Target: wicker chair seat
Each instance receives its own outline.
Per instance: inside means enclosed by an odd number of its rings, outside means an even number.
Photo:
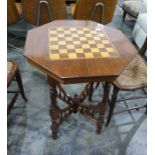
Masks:
[[[7,61],[7,85],[9,85],[9,84],[12,80],[16,72],[17,68],[17,64],[16,63],[11,61]]]
[[[140,55],[137,55],[131,62],[127,67],[121,74],[114,83],[114,85],[115,85],[120,89],[128,90],[141,88],[142,87],[146,87],[147,83],[147,69],[146,64],[143,59]]]

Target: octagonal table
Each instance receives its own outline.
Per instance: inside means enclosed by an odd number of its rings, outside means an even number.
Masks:
[[[109,94],[110,83],[117,78],[122,71],[129,63],[135,56],[137,51],[127,38],[126,38],[122,32],[116,29],[105,26],[95,22],[90,21],[70,20],[58,20],[47,24],[33,29],[28,32],[24,50],[24,54],[30,64],[47,74],[48,81],[50,89],[51,106],[50,110],[50,114],[52,121],[52,126],[51,126],[53,138],[56,139],[59,126],[69,115],[78,111],[85,116],[92,119],[96,122],[96,133],[100,134],[102,127],[104,116],[105,109]],[[88,104],[86,105],[82,103],[86,97],[92,95],[93,83],[101,81],[105,82],[102,101],[97,104],[98,105]],[[80,94],[75,94],[73,98],[63,89],[62,84],[74,84],[77,83],[87,83],[84,89]],[[61,100],[67,104],[67,108],[62,108],[57,105],[57,98],[61,99]]]

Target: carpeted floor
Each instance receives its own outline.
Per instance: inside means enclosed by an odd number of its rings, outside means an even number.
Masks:
[[[146,126],[147,122],[144,108],[139,111],[133,111],[130,113],[127,112],[114,116],[108,128],[103,127],[101,135],[95,135],[95,125],[79,114],[74,114],[59,128],[58,139],[54,141],[51,137],[51,132],[50,128],[51,124],[51,120],[48,113],[49,113],[50,102],[49,97],[49,90],[46,77],[43,73],[28,64],[22,54],[25,40],[24,37],[28,29],[30,29],[31,25],[25,23],[22,18],[16,24],[8,27],[8,31],[12,33],[17,34],[22,38],[14,40],[11,34],[8,34],[8,43],[16,46],[20,49],[15,49],[8,46],[8,57],[16,60],[19,65],[27,98],[30,100],[26,103],[24,103],[20,96],[15,106],[8,117],[8,155],[146,155],[146,138],[147,130]],[[131,33],[134,25],[133,21],[126,21],[122,24],[122,10],[118,5],[112,22],[108,25],[119,29],[131,40]],[[74,92],[79,92],[85,84],[79,84],[77,85],[66,85],[65,88],[70,94],[74,95]],[[101,85],[96,91],[93,98],[93,101],[97,101],[101,100],[103,90],[102,90]],[[132,94],[128,92],[120,93],[119,97],[134,95],[144,95],[142,91],[139,91]],[[125,103],[129,105],[136,103],[145,104],[146,100],[142,99],[134,102],[129,101]],[[116,110],[121,109],[125,106],[124,102],[117,105]],[[10,97],[8,96],[8,102]]]
[[[118,5],[121,7],[123,3],[124,0],[118,0]]]

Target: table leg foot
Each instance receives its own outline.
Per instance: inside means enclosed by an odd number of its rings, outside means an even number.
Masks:
[[[51,128],[52,134],[52,138],[55,139],[57,138],[58,124],[57,122],[58,118],[58,110],[55,108],[57,107],[50,109],[50,115],[52,122]]]
[[[52,131],[52,137],[54,140],[57,139],[57,131]]]
[[[103,121],[102,119],[99,119],[96,126],[96,134],[99,134],[97,135],[101,134],[102,127]]]
[[[97,128],[96,133],[98,135],[102,134],[101,133],[101,128]]]
[[[57,139],[57,135],[58,129],[53,123],[51,126],[52,133],[52,137],[53,139]]]

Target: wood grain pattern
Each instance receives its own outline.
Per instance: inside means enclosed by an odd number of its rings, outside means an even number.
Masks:
[[[71,7],[71,12],[73,16],[74,19],[86,20],[90,19],[90,15],[93,7],[94,7],[96,3],[100,2],[104,4],[103,15],[104,19],[103,17],[103,24],[107,24],[111,22],[115,11],[116,5],[118,0],[89,0],[89,3],[88,0],[77,0],[75,4],[74,3],[70,5]],[[97,8],[97,9],[94,15],[92,20],[98,22],[100,22],[100,18],[101,14],[100,8]]]
[[[129,41],[120,30],[114,29],[91,21],[69,20],[58,20],[31,30],[28,32],[24,50],[24,54],[27,59],[30,63],[50,76],[56,80],[62,83],[78,83],[87,82],[102,81],[106,80],[107,81],[111,81],[115,80],[118,76],[129,63],[133,59],[137,52],[133,45]],[[99,27],[106,33],[113,44],[119,53],[118,57],[99,58],[89,59],[68,60],[60,61],[50,61],[48,53],[48,29],[52,29],[54,27],[63,27],[63,26],[83,28],[81,27],[87,27],[91,29],[94,28]]]
[[[48,33],[49,35],[49,58],[54,61],[57,60],[61,60],[80,59],[88,59],[99,58],[114,57],[119,56],[119,55],[116,49],[113,45],[112,43],[107,36],[107,35],[100,27],[92,29],[85,27],[80,28],[67,26],[62,26],[64,27],[56,27],[51,29],[50,28]]]
[[[7,24],[12,24],[14,23],[18,20],[19,16],[18,11],[16,7],[15,0],[7,0]]]
[[[31,23],[31,24],[36,25],[37,23],[36,19],[37,15],[37,1],[39,0],[35,1],[37,0],[21,0],[22,4],[23,16],[25,21]],[[67,15],[66,17],[66,7],[65,0],[48,0],[52,16],[52,21],[58,19],[66,19]],[[41,4],[41,8],[40,12],[41,10],[40,19],[40,25],[45,24],[50,22],[48,16],[48,12],[47,8],[45,4],[43,4],[42,6]]]

